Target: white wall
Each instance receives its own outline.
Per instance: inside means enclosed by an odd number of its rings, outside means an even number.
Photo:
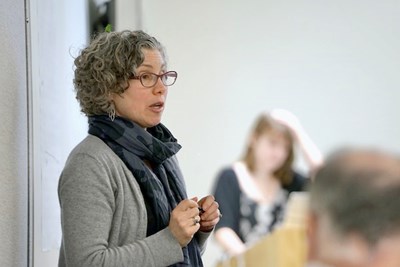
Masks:
[[[171,68],[178,71],[178,81],[170,90],[164,122],[176,136],[183,146],[179,155],[190,195],[204,195],[209,193],[217,171],[240,156],[250,124],[261,110],[276,107],[288,108],[298,116],[319,147],[326,153],[343,144],[374,145],[400,151],[400,127],[398,123],[400,91],[400,16],[400,3],[396,0],[345,0],[327,1],[297,0],[271,1],[205,0],[201,1],[171,0],[167,1],[145,0],[143,4],[143,29],[157,37],[166,46],[170,59]],[[211,243],[205,255],[206,266],[211,266],[218,254]]]
[[[143,0],[115,0],[115,13],[117,14],[115,18],[115,27],[112,28],[116,30],[131,29],[141,29],[142,25],[142,21],[143,11],[142,13],[143,3],[142,5]]]
[[[0,131],[0,217],[0,266],[12,267],[17,266],[27,266],[28,260],[28,141],[27,118],[26,54],[24,0],[1,0],[0,5],[0,31],[3,35],[0,39],[0,112],[1,116]]]
[[[33,211],[33,224],[32,228],[34,239],[34,266],[43,267],[57,265],[61,235],[60,216],[57,189],[59,176],[64,166],[66,159],[72,148],[86,136],[87,126],[86,117],[80,114],[80,109],[75,97],[73,85],[73,59],[86,44],[88,37],[88,5],[86,1],[74,0],[57,2],[49,0],[30,0],[31,22],[30,26],[32,54],[31,62],[32,72],[32,101],[33,133],[33,188],[34,192]]]

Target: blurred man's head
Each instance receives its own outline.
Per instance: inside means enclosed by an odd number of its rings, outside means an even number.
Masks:
[[[311,187],[310,243],[310,251],[312,257],[332,266],[344,267],[356,266],[365,267],[369,266],[400,267],[400,161],[398,157],[377,151],[363,150],[352,150],[337,153],[328,159],[324,167],[319,170]]]

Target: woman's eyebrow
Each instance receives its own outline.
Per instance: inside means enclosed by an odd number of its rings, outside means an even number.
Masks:
[[[141,67],[153,68],[153,66],[148,64],[142,64],[138,67],[140,68]]]
[[[139,68],[144,67],[152,69],[154,68],[154,66],[149,64],[141,64],[141,65],[137,67]],[[162,64],[161,67],[162,70],[166,68],[166,64]]]

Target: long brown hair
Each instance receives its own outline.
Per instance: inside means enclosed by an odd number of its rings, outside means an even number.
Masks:
[[[250,134],[250,139],[257,139],[261,136],[266,134],[267,135],[274,133],[283,136],[288,143],[288,155],[283,165],[278,169],[274,173],[283,186],[287,185],[291,183],[293,178],[292,164],[294,160],[293,138],[288,127],[278,122],[269,115],[263,112],[256,120]],[[249,142],[245,151],[244,156],[242,159],[251,173],[255,171],[255,160],[254,155],[253,142]]]

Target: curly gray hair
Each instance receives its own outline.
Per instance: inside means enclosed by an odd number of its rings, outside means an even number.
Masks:
[[[79,56],[74,61],[75,67],[75,77],[73,81],[75,86],[76,96],[81,108],[81,111],[88,116],[95,115],[108,114],[113,107],[109,97],[111,93],[123,93],[129,86],[129,78],[144,61],[143,49],[155,49],[159,51],[166,62],[165,49],[157,39],[142,31],[130,31],[126,30],[120,32],[100,33],[93,39],[89,46],[82,50]]]

